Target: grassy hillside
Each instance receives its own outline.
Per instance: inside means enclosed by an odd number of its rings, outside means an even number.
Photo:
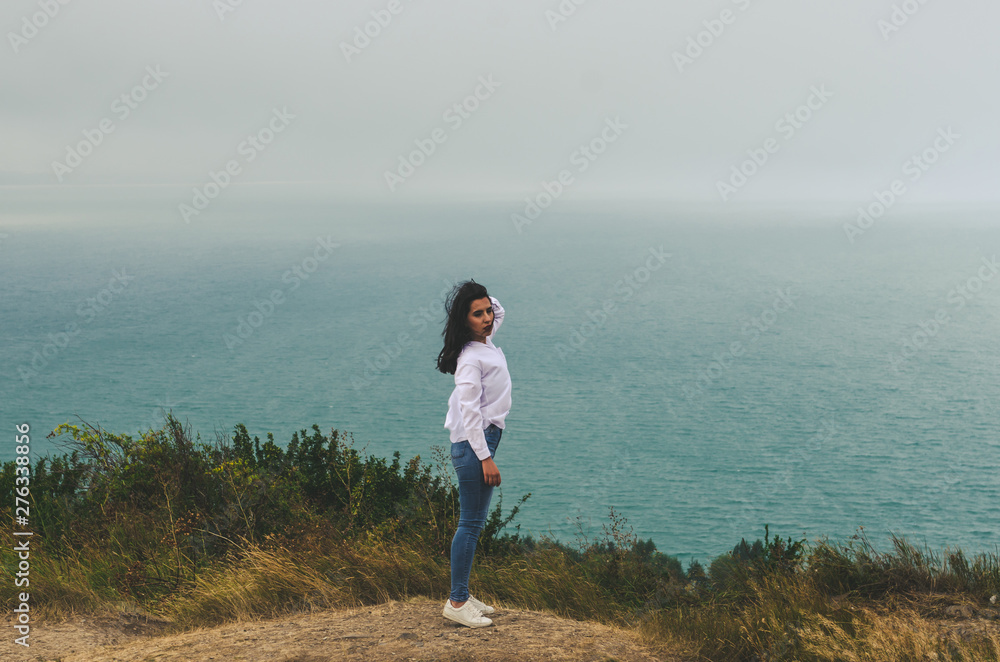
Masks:
[[[32,618],[51,618],[75,612],[149,612],[171,619],[178,629],[307,609],[362,605],[423,594],[443,601],[449,590],[448,552],[458,517],[458,497],[449,458],[399,460],[362,456],[343,432],[300,431],[284,447],[249,435],[243,424],[211,443],[202,443],[169,414],[163,428],[133,436],[65,424],[52,433],[69,441],[67,453],[38,459],[31,468],[30,498],[31,524],[30,589],[14,587],[19,558],[10,544],[0,549],[3,572],[2,597],[9,612],[24,589],[31,592]],[[687,567],[635,536],[624,517],[612,510],[602,538],[579,546],[521,536],[513,519],[530,495],[525,495],[505,513],[499,499],[483,533],[471,582],[477,596],[524,608],[636,628],[653,645],[708,660],[1000,660],[996,597],[1000,589],[1000,557],[991,553],[968,558],[960,551],[937,554],[896,538],[890,552],[876,551],[862,532],[845,542],[781,540],[764,527],[764,540],[742,541],[706,568],[696,562]],[[8,461],[0,474],[0,487],[8,522],[13,522],[16,464]],[[958,616],[966,626],[950,627]]]

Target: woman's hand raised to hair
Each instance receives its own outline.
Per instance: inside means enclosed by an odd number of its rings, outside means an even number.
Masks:
[[[501,475],[492,457],[482,460],[483,478],[485,483],[489,486],[499,486],[501,483]]]

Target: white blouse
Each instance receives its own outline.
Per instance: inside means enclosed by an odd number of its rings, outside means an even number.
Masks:
[[[504,320],[504,311],[497,299],[490,297],[494,313],[493,328],[485,343],[471,340],[463,348],[457,360],[455,375],[455,387],[448,401],[449,406],[444,427],[449,429],[452,443],[468,440],[478,459],[484,460],[490,457],[483,430],[493,424],[502,429],[511,405],[511,382],[505,357],[501,349],[493,344],[492,340]]]

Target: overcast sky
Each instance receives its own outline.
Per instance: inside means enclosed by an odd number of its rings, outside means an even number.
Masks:
[[[203,188],[230,164],[234,186],[228,194],[296,184],[330,196],[402,201],[427,196],[520,200],[538,194],[562,173],[566,198],[656,199],[732,203],[764,201],[865,201],[900,179],[906,203],[996,203],[1000,170],[1000,38],[1000,4],[987,0],[842,0],[821,3],[796,0],[692,0],[687,2],[587,0],[456,1],[178,0],[6,0],[2,6],[0,194],[10,200],[25,194],[20,186],[51,186],[63,194],[89,185]],[[909,160],[916,154],[934,162],[918,164]],[[421,143],[430,154],[410,155]],[[745,180],[732,170],[743,165]]]

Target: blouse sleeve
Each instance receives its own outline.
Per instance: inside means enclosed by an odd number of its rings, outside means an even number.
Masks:
[[[490,296],[491,301],[494,313],[494,319],[493,326],[490,337],[493,338],[504,320],[505,311],[496,298]]]
[[[456,390],[458,394],[459,408],[463,427],[473,450],[480,460],[485,460],[491,456],[485,439],[481,409],[481,399],[483,390],[482,381],[482,370],[476,362],[459,362],[456,368],[455,375]]]

